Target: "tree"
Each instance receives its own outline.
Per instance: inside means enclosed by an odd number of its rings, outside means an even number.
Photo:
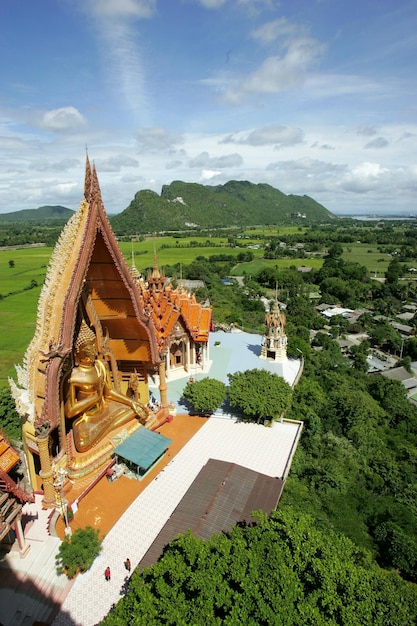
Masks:
[[[207,377],[199,381],[189,382],[183,390],[183,397],[190,402],[196,410],[205,413],[212,413],[220,406],[221,406],[226,397],[226,385],[222,382],[212,378]]]
[[[21,419],[15,408],[15,403],[9,388],[6,387],[0,390],[0,428],[6,435],[12,439],[20,441],[22,436],[21,433]]]
[[[87,571],[91,566],[95,559],[100,553],[102,549],[102,539],[99,539],[99,530],[88,526],[84,529],[77,529],[71,537],[66,537],[60,546],[56,560],[57,574],[65,573],[69,579],[74,578],[77,573]]]
[[[400,350],[401,342],[401,334],[386,321],[379,321],[369,332],[371,342],[373,346],[386,347],[394,351]]]
[[[385,276],[386,276],[386,283],[389,285],[396,285],[399,279],[403,274],[403,270],[400,262],[398,257],[394,257],[388,266]]]
[[[9,268],[14,268],[15,266],[15,264],[14,260],[9,260]]]
[[[279,418],[283,412],[289,408],[291,401],[292,390],[289,384],[281,377],[265,370],[255,369],[228,375],[229,381],[229,389],[228,393],[231,405],[241,410],[246,418],[252,421],[256,421],[273,420]]]
[[[354,545],[349,539],[328,529],[321,529],[312,516],[296,512],[288,506],[272,513],[270,518],[259,512],[259,523],[251,526],[235,526],[229,534],[214,535],[207,541],[196,538],[189,532],[170,543],[157,563],[141,572],[137,568],[130,579],[129,591],[102,622],[102,626],[147,625],[151,626],[192,624],[196,626],[284,624],[288,626],[310,625],[325,626],[384,626],[390,624],[409,626],[417,619],[417,588],[403,581],[398,574],[385,572],[373,562],[371,553]]]
[[[334,243],[329,247],[328,252],[328,257],[331,259],[338,259],[342,256],[343,252],[343,248],[341,244],[339,243]]]

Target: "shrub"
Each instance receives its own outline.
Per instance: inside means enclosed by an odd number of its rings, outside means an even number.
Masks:
[[[99,538],[99,530],[88,526],[84,529],[77,529],[72,536],[66,537],[59,547],[59,551],[56,558],[57,574],[65,573],[69,579],[74,578],[79,572],[83,572],[88,570],[102,550],[102,539]]]

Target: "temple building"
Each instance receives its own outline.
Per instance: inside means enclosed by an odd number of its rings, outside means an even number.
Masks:
[[[180,285],[175,289],[171,284],[167,284],[166,276],[158,268],[156,254],[154,250],[154,265],[145,280],[141,278],[135,266],[132,267],[132,273],[136,278],[140,291],[143,309],[150,317],[155,327],[160,355],[165,361],[165,368],[167,379],[177,374],[194,373],[198,370],[207,371],[210,363],[208,342],[212,318],[211,308],[197,302],[195,295],[187,292],[180,281]]]
[[[261,346],[261,351],[260,358],[267,359],[279,362],[287,360],[287,337],[284,330],[286,321],[285,315],[281,312],[277,298],[275,298],[272,310],[266,314],[265,321],[265,331]]]
[[[16,537],[20,555],[23,559],[31,547],[26,541],[22,527],[22,507],[25,502],[34,502],[34,495],[21,488],[18,484],[12,477],[13,472],[20,462],[20,455],[10,444],[0,431],[0,542],[13,544]]]
[[[192,296],[165,289],[161,275],[156,267],[143,285],[125,261],[105,212],[95,166],[91,167],[87,155],[83,201],[65,226],[53,253],[39,300],[35,334],[25,354],[23,365],[17,367],[17,383],[10,381],[12,393],[23,424],[23,442],[29,478],[33,490],[43,490],[43,505],[52,508],[61,506],[65,492],[71,488],[70,481],[94,479],[113,461],[115,447],[141,427],[153,431],[159,422],[169,413],[166,374],[176,367],[188,367],[199,359],[206,359],[211,311],[200,306]],[[148,380],[158,378],[160,397],[157,410],[149,408]]]

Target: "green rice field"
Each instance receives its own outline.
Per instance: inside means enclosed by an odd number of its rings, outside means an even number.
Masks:
[[[389,264],[392,259],[391,255],[377,251],[377,245],[363,244],[350,244],[344,247],[343,259],[347,261],[356,262],[367,267],[368,270],[371,276],[378,277],[382,277],[385,273]]]
[[[26,349],[34,334],[38,299],[52,251],[50,247],[33,247],[29,248],[0,250],[0,329],[0,387],[5,387],[9,376],[15,377],[15,363],[21,363]],[[243,249],[227,246],[227,236],[210,238],[191,236],[184,238],[175,238],[171,236],[147,239],[143,241],[119,243],[122,252],[130,266],[133,252],[136,267],[143,273],[154,264],[154,246],[156,247],[158,267],[162,268],[177,263],[188,265],[198,256],[208,257],[217,254],[238,255]],[[284,269],[291,266],[320,268],[323,262],[319,257],[300,259],[287,258],[267,260],[262,258],[263,249],[253,250],[255,258],[253,262],[237,264],[232,271],[233,275],[255,275],[262,269],[269,266]],[[366,266],[373,276],[383,276],[391,259],[389,255],[381,253],[368,244],[353,244],[345,247],[343,258]],[[245,244],[260,244],[260,240],[251,238],[265,234],[274,235],[274,229],[282,235],[299,231],[296,227],[280,228],[273,227],[268,229],[249,229],[246,234],[250,239],[244,239]],[[195,246],[196,242],[203,247]]]

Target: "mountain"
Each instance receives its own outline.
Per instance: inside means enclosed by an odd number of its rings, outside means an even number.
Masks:
[[[300,218],[309,222],[326,221],[337,218],[324,207],[308,196],[287,195],[267,184],[255,184],[245,181],[230,181],[224,185],[212,186],[176,181],[162,187],[161,195],[149,190],[138,191],[131,203],[123,212],[110,218],[112,226],[117,234],[144,233],[197,228],[211,228],[233,226],[247,226],[290,223]]]
[[[59,205],[53,206],[45,205],[47,206],[42,206],[36,209],[29,209],[8,213],[0,214],[0,222],[18,223],[23,222],[34,222],[55,221],[66,222],[71,217],[74,212],[72,210]]]

